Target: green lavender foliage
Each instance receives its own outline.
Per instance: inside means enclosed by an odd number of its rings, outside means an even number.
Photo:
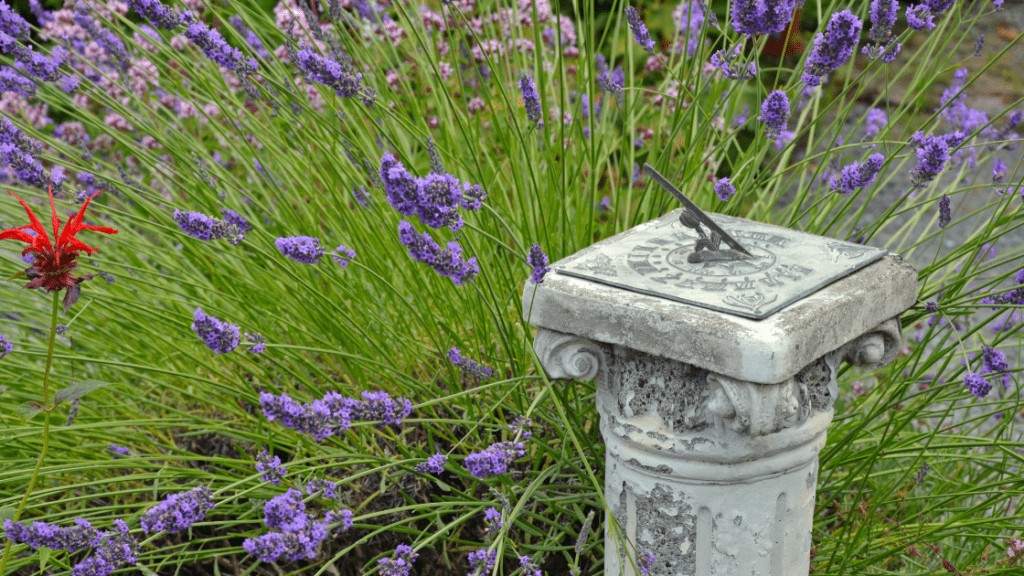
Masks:
[[[464,15],[450,5],[451,25],[432,30],[411,3],[395,2],[385,11],[406,36],[393,44],[378,25],[354,15],[329,32],[377,96],[372,107],[319,86],[313,102],[290,61],[254,55],[226,22],[237,13],[270,51],[290,41],[271,12],[245,4],[193,4],[193,10],[260,65],[253,99],[192,46],[173,48],[169,33],[143,47],[137,14],[96,16],[123,39],[130,53],[151,61],[160,90],[190,102],[197,112],[189,118],[157,103],[151,89],[115,92],[83,78],[84,105],[52,85],[40,85],[36,98],[57,122],[81,122],[92,139],[91,155],[14,112],[6,116],[47,147],[39,159],[68,171],[64,206],[74,197],[73,174],[88,170],[106,181],[92,217],[121,229],[117,237],[93,239],[100,252],[82,262],[84,271],[111,274],[117,281],[89,280],[58,341],[53,378],[58,388],[89,379],[109,384],[83,398],[72,423],[65,425],[68,407],[29,420],[15,409],[37,399],[45,351],[47,297],[5,282],[0,330],[18,345],[0,364],[0,509],[18,504],[36,460],[41,418],[51,418],[51,449],[24,517],[67,525],[80,516],[104,528],[120,517],[136,530],[138,516],[166,494],[205,484],[213,489],[216,508],[187,534],[151,536],[142,546],[138,564],[160,574],[195,568],[212,573],[276,573],[242,552],[242,539],[264,533],[262,501],[317,477],[340,482],[343,506],[355,512],[355,529],[322,546],[319,560],[281,565],[283,573],[369,573],[402,542],[420,552],[415,574],[464,573],[467,554],[489,544],[499,551],[499,574],[519,574],[518,555],[531,555],[550,573],[597,573],[603,557],[601,525],[577,551],[577,537],[590,511],[604,521],[603,459],[592,383],[548,381],[537,363],[519,297],[530,274],[525,255],[536,241],[553,261],[675,208],[674,201],[646,181],[633,186],[633,165],[651,162],[703,208],[844,239],[856,236],[909,257],[930,249],[920,273],[920,302],[903,317],[908,347],[895,363],[871,374],[842,370],[836,416],[821,458],[812,563],[815,574],[931,574],[948,564],[965,573],[1012,574],[1005,541],[1020,534],[1016,520],[1022,445],[1017,435],[1020,330],[992,333],[986,326],[1015,311],[981,302],[1011,289],[1022,263],[1020,246],[997,241],[1019,232],[1021,195],[995,192],[1022,181],[1021,149],[974,134],[962,144],[984,163],[998,154],[1010,165],[1002,187],[960,163],[926,188],[892,197],[915,164],[913,132],[943,132],[937,101],[958,66],[957,49],[975,44],[974,25],[995,15],[989,2],[956,3],[929,33],[898,29],[904,52],[893,65],[856,56],[798,110],[804,57],[760,56],[756,80],[733,81],[702,71],[712,51],[738,42],[725,12],[698,32],[698,58],[664,48],[684,38],[670,18],[675,5],[656,3],[640,11],[661,45],[664,72],[643,72],[648,55],[631,41],[621,2],[598,14],[590,2],[563,2],[560,16],[574,22],[579,57],[564,56],[563,37],[545,44],[545,5],[494,0]],[[488,192],[481,211],[468,213],[458,241],[480,264],[480,276],[460,287],[410,259],[396,234],[400,218],[374,183],[383,153],[392,152],[416,176],[430,172],[429,136],[447,172]],[[309,402],[332,390],[356,397],[361,390],[381,390],[413,400],[414,412],[398,429],[363,424],[320,443],[263,418],[257,401],[261,390]],[[463,456],[515,435],[507,428],[520,414],[531,418],[533,435],[512,473],[478,481],[460,466]],[[209,314],[267,337],[266,353],[213,355],[188,327],[199,306]],[[222,207],[238,211],[254,226],[242,243],[202,242],[182,234],[172,217],[175,208],[217,215]],[[963,388],[964,360],[984,344],[1010,351],[1011,388],[977,400]],[[878,180],[848,197],[832,193],[822,178],[833,162],[864,159],[871,143],[887,158]],[[275,238],[316,235],[328,249],[342,243],[358,253],[348,266],[299,264],[277,253]],[[773,89],[785,90],[794,103],[793,140],[778,151],[756,121],[759,102]],[[67,572],[78,558],[15,547],[10,569]],[[975,58],[969,82],[1007,67],[1006,55],[1022,46],[1020,33]],[[953,224],[974,230],[962,244],[943,246],[937,205],[943,193],[958,205]],[[476,83],[458,51],[495,38],[506,48],[481,60],[491,76]],[[803,18],[821,25],[843,7],[867,20],[867,2],[807,2]],[[263,446],[281,455],[289,472],[279,487],[263,481],[253,462]],[[523,74],[534,77],[545,118],[539,127],[528,121],[517,86]],[[600,53],[626,73],[621,95],[601,91],[594,56]],[[445,356],[451,347],[495,370],[482,382],[459,370]],[[875,137],[862,142],[864,105],[885,109],[890,123]],[[451,456],[444,476],[419,475],[412,469],[438,450]],[[506,510],[503,529],[485,540],[482,513],[491,506]],[[23,269],[14,242],[3,242],[0,277]],[[16,202],[2,200],[0,220],[7,227],[25,220]],[[476,33],[471,18],[509,9],[511,26],[489,21]],[[738,192],[726,202],[716,199],[712,180],[728,176]],[[8,181],[11,191],[39,202],[45,191]],[[945,324],[928,325],[927,301],[937,301]],[[128,445],[132,455],[112,461],[107,445]],[[767,39],[749,40],[742,58],[753,58]],[[110,112],[123,117],[131,131],[103,122]],[[364,208],[352,193],[362,185],[373,200]],[[997,243],[995,260],[976,257],[987,243]],[[988,123],[1002,128],[1019,101]],[[532,41],[533,51],[508,49],[508,41]],[[125,76],[103,69],[111,84],[124,87]],[[583,115],[581,94],[602,111]],[[441,244],[457,237],[445,230],[433,232]],[[466,106],[475,96],[485,107],[472,114]],[[310,507],[340,506],[313,498]],[[747,122],[732,126],[746,106]]]

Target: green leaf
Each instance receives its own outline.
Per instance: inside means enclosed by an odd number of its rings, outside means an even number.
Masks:
[[[17,410],[28,419],[34,418],[38,413],[42,411],[42,408],[40,404],[36,402],[26,402],[18,406]]]
[[[92,392],[98,389],[108,386],[109,383],[92,380],[72,383],[71,385],[56,392],[54,399],[55,404],[65,401],[71,401],[79,399]]]
[[[7,280],[14,280],[27,277],[27,274],[22,270],[20,270],[5,278]]]
[[[40,570],[42,573],[42,570],[48,563],[53,551],[51,548],[45,547],[40,547],[38,550]]]
[[[9,519],[13,519],[16,512],[16,508],[8,506],[0,508],[0,525],[2,525],[4,520]]]

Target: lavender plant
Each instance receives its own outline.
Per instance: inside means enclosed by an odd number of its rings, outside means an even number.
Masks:
[[[837,414],[821,459],[812,564],[816,574],[1013,573],[1023,556],[1012,485],[1020,474],[1020,331],[1024,290],[1020,211],[1024,182],[1020,132],[1024,93],[976,96],[1011,77],[1024,43],[1009,23],[1013,2],[890,1],[808,3],[760,0],[656,2],[599,13],[593,2],[554,6],[546,0],[279,2],[268,10],[251,3],[74,0],[59,8],[34,2],[25,14],[0,1],[0,179],[32,209],[53,186],[54,217],[78,230],[119,231],[116,248],[96,253],[67,239],[73,260],[56,259],[42,243],[51,222],[29,222],[16,202],[0,202],[0,240],[2,277],[28,268],[32,286],[80,298],[60,332],[39,320],[58,306],[9,281],[0,311],[0,461],[2,573],[109,574],[116,570],[249,573],[442,574],[590,574],[601,570],[606,503],[592,383],[549,382],[535,361],[519,295],[567,254],[675,208],[633,169],[649,162],[705,209],[888,248],[919,266],[921,303],[904,316],[906,348],[895,364],[876,372],[841,371]],[[799,37],[810,49],[776,57],[765,47],[777,33]],[[79,383],[67,416],[48,387],[50,382]],[[659,574],[659,558],[636,549],[636,572]],[[13,409],[42,397],[43,416],[28,420]],[[83,210],[100,189],[103,209]],[[799,9],[806,28],[786,29]]]

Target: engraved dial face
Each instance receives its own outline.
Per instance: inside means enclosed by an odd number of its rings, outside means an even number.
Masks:
[[[714,252],[705,251],[694,257],[694,250],[698,237],[695,231],[682,225],[677,219],[666,216],[596,245],[554,265],[557,272],[579,277],[639,292],[755,319],[763,318],[843,276],[882,257],[887,251],[879,249],[715,214],[715,218],[752,256],[748,258],[717,258]]]
[[[787,282],[796,282],[811,273],[812,269],[797,265],[778,263],[775,252],[786,248],[787,239],[783,236],[747,231],[734,231],[733,235],[752,254],[752,258],[736,260],[709,260],[690,263],[689,258],[694,251],[697,239],[681,231],[672,234],[649,239],[632,247],[627,258],[629,268],[638,275],[667,288],[718,294],[729,303],[756,313],[765,305],[775,302],[778,296],[776,288]]]
[[[686,273],[704,276],[734,276],[755,274],[774,266],[776,259],[769,246],[763,246],[742,233],[737,233],[735,237],[745,239],[744,246],[754,257],[738,260],[709,260],[693,263],[688,260],[696,245],[694,241],[687,241],[683,244],[674,248],[662,245],[653,247],[646,259],[646,266],[640,264],[637,260],[650,246],[639,246],[631,251],[629,261],[631,269],[643,275],[645,269],[652,267],[668,272],[665,266]]]

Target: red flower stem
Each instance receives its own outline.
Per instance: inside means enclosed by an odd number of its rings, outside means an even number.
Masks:
[[[60,300],[60,290],[53,292],[49,340],[43,379],[43,411],[44,415],[42,437],[42,447],[40,452],[27,489],[12,519],[14,521],[18,521],[36,484],[41,467],[47,453],[49,442],[49,430],[50,410],[49,385]],[[0,574],[5,574],[4,569],[8,559],[12,542],[8,539],[4,547],[3,555],[0,559]]]

